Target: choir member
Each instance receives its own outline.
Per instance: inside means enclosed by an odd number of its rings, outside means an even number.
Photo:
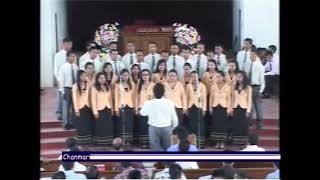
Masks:
[[[207,70],[203,75],[201,79],[201,82],[206,86],[207,90],[207,94],[208,96],[212,85],[215,83],[216,83],[216,77],[217,71],[218,71],[216,62],[214,60],[210,60],[209,59],[207,67],[208,66]]]
[[[245,65],[250,62],[250,53],[252,46],[253,40],[250,38],[246,38],[245,40],[244,38],[243,50],[242,50],[237,53],[236,60],[238,62],[239,70],[245,70]]]
[[[87,62],[85,65],[86,79],[89,86],[93,86],[94,85],[95,75],[95,71],[94,64],[90,62]]]
[[[111,64],[115,74],[116,75],[119,77],[120,73],[122,69],[125,69],[125,64],[117,59],[118,57],[118,50],[114,49],[113,48],[110,52],[110,56],[111,60],[106,61]]]
[[[233,91],[232,103],[233,113],[232,126],[231,139],[234,144],[244,145],[248,143],[249,123],[248,118],[251,111],[252,101],[252,89],[248,83],[248,79],[246,73],[243,71],[239,71],[236,76],[236,85]]]
[[[223,48],[222,44],[216,44],[214,47],[214,49],[215,53],[214,58],[217,64],[218,70],[223,72],[227,72],[227,67],[228,69],[227,64],[226,56],[227,55],[223,54]]]
[[[133,64],[131,67],[131,75],[130,79],[132,83],[134,83],[137,87],[138,82],[140,78],[141,73],[140,75],[141,70],[138,64]]]
[[[197,52],[198,53],[193,56],[192,61],[194,62],[195,66],[193,69],[193,70],[197,71],[199,77],[202,77],[205,72],[206,72],[207,68],[207,64],[208,60],[207,56],[202,53],[205,51],[205,45],[201,43],[198,43],[196,47]]]
[[[150,68],[149,70],[152,72],[154,72],[156,68],[156,66],[158,62],[161,58],[161,55],[155,52],[157,52],[157,44],[154,42],[149,42],[148,46],[149,54],[144,57],[144,62],[148,64]]]
[[[211,130],[209,140],[210,138],[211,142],[216,142],[216,149],[220,148],[224,149],[224,144],[227,140],[228,132],[230,125],[229,126],[230,123],[228,117],[231,113],[231,98],[232,96],[231,87],[225,82],[224,77],[224,73],[220,71],[219,71],[216,76],[216,83],[212,85],[210,92],[210,101],[209,105],[210,109],[210,113],[212,114],[211,125]]]
[[[98,55],[99,49],[97,46],[91,46],[89,49],[89,56],[80,63],[79,64],[79,68],[83,70],[85,70],[85,64],[88,62],[90,62],[94,64],[95,68],[95,72],[101,72],[102,70],[102,61],[101,63],[100,59]]]
[[[238,66],[237,61],[229,61],[228,64],[228,70],[226,74],[225,73],[225,77],[227,84],[229,84],[230,85],[233,90],[236,84],[236,77],[237,73],[239,70],[238,71]]]
[[[110,85],[107,83],[106,76],[104,73],[101,72],[96,75],[95,83],[93,87],[91,89],[91,97],[92,109],[94,116],[95,120],[94,121],[94,133],[95,141],[97,145],[110,145],[112,144],[113,136],[113,123],[114,123],[112,119],[113,105],[111,89]]]
[[[127,53],[123,56],[121,61],[123,62],[121,63],[124,63],[126,69],[130,69],[131,65],[135,63],[136,63],[137,59],[135,51],[135,46],[133,42],[132,41],[128,41],[127,46]]]
[[[114,85],[118,80],[118,76],[114,74],[113,69],[113,67],[111,63],[105,63],[103,67],[103,72],[105,75],[107,83],[113,87]]]
[[[141,70],[146,69],[150,70],[151,72],[151,69],[149,65],[150,64],[145,63],[144,60],[144,54],[142,50],[137,50],[136,55],[137,59],[135,63],[133,64],[137,64],[140,68]]]
[[[168,60],[169,56],[169,52],[165,50],[164,50],[162,51],[161,52],[161,58],[159,59],[164,59],[166,63]]]
[[[183,68],[184,70],[184,75],[182,79],[180,79],[180,81],[183,85],[186,90],[187,85],[190,83],[191,79],[191,75],[192,67],[190,63],[185,63]]]
[[[179,47],[178,44],[174,43],[170,45],[171,54],[168,58],[167,65],[168,72],[169,71],[173,69],[176,70],[178,74],[178,78],[181,79],[183,75],[183,66],[185,62],[184,58],[178,55],[179,51]]]
[[[165,60],[162,59],[158,61],[158,65],[157,63],[156,69],[152,75],[152,82],[156,83],[160,83],[164,84],[166,83],[167,73],[167,65],[165,61]]]

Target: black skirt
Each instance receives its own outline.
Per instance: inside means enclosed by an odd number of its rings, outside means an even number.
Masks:
[[[113,140],[113,123],[111,109],[110,109],[106,107],[102,110],[98,111],[98,115],[99,115],[98,119],[95,120],[95,130],[94,134],[95,138],[95,143],[98,145],[111,145]]]
[[[249,122],[247,117],[246,116],[247,109],[244,109],[239,106],[237,106],[237,107],[233,109],[234,115],[232,121],[232,126],[230,136],[230,140],[235,144],[243,145],[247,144],[248,140],[249,128]]]
[[[183,123],[183,109],[181,108],[176,108],[177,118],[178,116],[179,125],[182,125]]]
[[[75,119],[74,123],[76,130],[76,138],[79,144],[88,144],[92,143],[93,131],[92,132],[93,121],[93,117],[91,109],[87,106],[85,106],[79,110],[80,116]]]
[[[120,137],[123,138],[124,136],[126,143],[127,141],[132,142],[133,138],[133,125],[134,113],[134,109],[127,106],[125,106],[123,110],[119,109],[120,117],[119,121],[120,123]]]
[[[213,109],[211,123],[211,130],[209,139],[211,142],[220,141],[226,142],[227,141],[228,129],[228,123],[230,122],[227,116],[227,109],[222,107],[221,105],[216,106],[218,107],[211,108]]]
[[[200,142],[200,147],[204,147],[205,143],[205,128],[206,130],[204,119],[202,113],[202,109],[197,108],[194,104],[192,107],[188,109],[188,113],[189,117],[188,122],[188,128],[189,132],[196,135],[197,142],[197,146],[198,146]],[[200,128],[199,126],[200,124]],[[200,136],[199,134],[200,132]]]
[[[149,144],[149,140],[148,129],[149,128],[148,125],[148,118],[147,116],[143,116],[139,115],[138,118],[138,138],[141,145],[145,145]],[[139,111],[140,113],[140,108]]]

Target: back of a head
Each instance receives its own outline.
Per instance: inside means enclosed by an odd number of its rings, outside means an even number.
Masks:
[[[141,172],[139,170],[135,169],[133,170],[131,170],[128,175],[127,179],[141,179],[142,177]]]
[[[236,169],[230,166],[225,166],[225,167],[214,170],[212,174],[212,178],[215,179],[233,179],[236,173]]]
[[[96,166],[88,166],[85,174],[87,179],[98,179],[99,175],[99,174],[98,170]]]
[[[187,152],[189,149],[190,144],[188,140],[188,131],[184,128],[182,127],[178,129],[176,133],[177,133],[177,136],[179,140],[179,151],[183,152]]]
[[[249,141],[250,145],[257,145],[258,144],[258,140],[259,140],[257,135],[253,133],[249,135]]]
[[[62,161],[62,165],[66,172],[67,171],[72,170],[74,166],[74,162],[69,161],[71,162],[67,161]]]
[[[158,83],[154,86],[153,91],[154,95],[156,99],[159,99],[163,97],[165,92],[165,89],[163,84],[159,83]]]
[[[247,179],[248,177],[246,172],[242,170],[238,169],[237,168],[234,178],[237,179]]]
[[[67,146],[68,149],[70,149],[75,146],[77,146],[77,140],[75,138],[71,137],[72,138],[67,138],[65,142]]]
[[[66,179],[65,173],[62,171],[57,171],[59,172],[55,172],[52,176],[51,179]]]
[[[212,173],[212,179],[224,179],[224,170],[221,168],[217,169],[215,169]]]
[[[170,179],[180,179],[182,176],[182,170],[181,166],[175,163],[170,165],[169,170]]]
[[[123,147],[123,142],[121,138],[118,137],[114,139],[112,143],[114,149],[118,151]]]

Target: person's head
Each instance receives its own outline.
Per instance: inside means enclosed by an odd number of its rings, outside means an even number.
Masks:
[[[129,70],[125,69],[122,69],[121,73],[120,73],[122,77],[122,81],[127,82],[130,80],[130,75]]]
[[[170,165],[169,170],[170,179],[181,179],[183,171],[182,172],[182,167],[178,164],[174,163]]]
[[[156,99],[159,99],[163,97],[165,93],[165,88],[163,84],[159,83],[157,83],[153,88],[153,92]]]
[[[191,82],[193,83],[197,83],[195,82],[199,81],[199,79],[198,75],[196,71],[192,71],[191,74]]]
[[[169,79],[167,80],[170,82],[176,82],[177,80],[177,71],[173,69],[169,71],[168,76]]]
[[[196,47],[197,49],[197,54],[202,54],[205,50],[205,45],[202,43],[198,43]]]
[[[97,46],[93,46],[88,49],[89,55],[91,59],[94,59],[98,56],[99,52],[98,47]]]
[[[134,53],[135,49],[135,46],[133,42],[131,41],[130,40],[127,44],[127,51],[130,53]]]
[[[185,128],[181,126],[178,126],[173,130],[179,140],[179,151],[182,152],[186,152],[189,150],[190,142],[189,144],[188,137],[189,133],[188,132],[186,128],[185,130]]]
[[[112,143],[113,148],[117,151],[119,151],[123,146],[124,145],[122,139],[119,137],[118,137],[114,139]]]
[[[67,37],[63,39],[62,45],[64,50],[66,51],[70,51],[72,48],[73,43],[72,42],[71,38]]]
[[[266,48],[262,48],[260,47],[256,49],[257,55],[261,60],[265,59],[265,57],[267,50]]]
[[[124,161],[120,163],[121,165],[121,167],[126,168],[128,168],[132,166],[130,162]]]
[[[144,58],[144,54],[142,49],[141,51],[140,49],[136,51],[136,57],[138,62],[143,62]]]
[[[103,69],[102,72],[108,74],[113,74],[113,68],[111,63],[108,62],[103,65]]]
[[[249,144],[252,145],[257,145],[258,143],[258,139],[259,141],[258,136],[254,133],[253,133],[249,135]]]
[[[116,61],[117,61],[118,55],[118,50],[116,49],[112,49],[110,52],[110,56],[111,60]]]
[[[70,50],[71,51],[68,51],[66,55],[67,57],[67,61],[71,64],[75,62],[77,57],[74,51]]]
[[[87,179],[98,179],[99,175],[98,168],[95,166],[88,166],[86,170],[85,175]]]
[[[137,64],[133,64],[131,67],[131,74],[133,75],[137,75],[138,77],[141,70],[139,65]]]
[[[85,70],[87,74],[91,75],[95,74],[95,68],[93,63],[89,62],[88,61],[85,65]]]
[[[218,43],[214,46],[214,48],[215,54],[219,55],[222,54],[223,50],[223,48],[222,44]]]
[[[173,55],[177,55],[179,51],[179,47],[178,44],[174,43],[173,42],[170,46],[171,54]]]
[[[97,45],[94,41],[87,41],[86,44],[86,50],[89,51],[89,48],[94,46],[98,46]]]
[[[166,61],[164,59],[160,59],[157,64],[155,72],[156,73],[162,72],[164,74],[168,73],[167,72],[167,68]]]
[[[247,179],[248,177],[246,172],[242,170],[238,169],[237,168],[234,176],[234,179]]]
[[[76,139],[72,137],[68,138],[67,138],[65,142],[67,146],[68,149],[73,148],[71,147],[77,146],[78,143]]]
[[[134,169],[130,171],[128,175],[127,179],[141,179],[142,177],[141,172],[139,170],[135,169]]]
[[[271,51],[267,51],[265,54],[265,59],[268,61],[272,61],[273,56],[273,52]]]
[[[141,82],[150,81],[151,81],[151,74],[149,70],[147,69],[145,69],[141,71]]]
[[[82,90],[81,86],[82,82],[86,81],[87,80],[86,75],[86,71],[82,70],[78,70],[77,73],[76,82],[78,90],[78,92],[81,96],[82,92]],[[86,90],[86,87],[85,88]]]
[[[191,70],[192,68],[190,63],[185,63],[183,67],[184,73],[185,74],[189,75],[191,72]]]
[[[71,162],[67,161],[62,161],[62,165],[65,170],[65,171],[69,171],[73,169],[74,167],[74,162],[70,161]]]
[[[175,163],[172,161],[164,161],[163,164],[166,168],[167,168],[171,167],[169,166]]]
[[[238,65],[237,61],[229,61],[228,64],[228,72],[230,72],[237,73],[239,69],[238,70]]]
[[[150,42],[148,45],[149,54],[150,53],[152,54],[156,53],[157,49],[157,44],[154,42]]]
[[[272,53],[275,53],[277,51],[277,47],[274,45],[270,45],[269,47],[268,45],[268,50],[272,51]]]
[[[224,179],[224,170],[221,168],[217,169],[216,169],[212,172],[211,176],[212,174],[212,179]]]
[[[246,73],[247,72],[242,71],[238,71],[236,77],[236,89],[238,89],[241,84],[245,90],[246,89],[249,83],[248,81],[248,77]]]
[[[250,60],[253,62],[256,60],[257,56],[256,50],[251,50],[250,53]]]
[[[109,44],[109,48],[110,50],[115,49],[117,49],[117,43],[115,42],[110,42]]]
[[[233,50],[229,50],[228,52],[227,50],[226,57],[227,62],[234,61],[236,61],[236,57],[235,59],[236,55],[235,52]]]
[[[183,47],[182,52],[182,57],[186,60],[190,58],[190,48],[187,47]]]
[[[68,150],[75,152],[81,151],[79,147],[77,146],[73,146],[75,147],[72,147]]]
[[[98,73],[97,74],[95,80],[95,85],[94,85],[97,90],[100,91],[102,90],[102,86],[105,86],[107,91],[109,90],[108,87],[106,79],[106,77],[105,73],[101,72],[100,72]]]
[[[224,82],[225,78],[224,80],[225,75],[224,72],[220,71],[219,70],[216,74],[216,81],[217,83],[221,83]]]
[[[220,168],[213,171],[212,175],[212,179],[234,179],[235,173],[236,173],[236,169],[230,166],[225,166],[227,167]]]
[[[214,59],[214,51],[210,49],[211,50],[207,50],[206,53],[206,55],[208,59],[209,60]]]
[[[164,50],[162,51],[161,52],[161,59],[165,59],[163,60],[167,61],[169,56],[169,52],[165,50]]]
[[[51,179],[66,179],[66,176],[64,172],[62,171],[58,171],[54,173],[51,177]]]
[[[245,51],[246,51],[250,50],[253,42],[254,41],[250,38],[245,38],[243,44],[244,42],[243,47]]]
[[[207,67],[207,71],[211,71],[210,72],[214,71],[218,71],[218,68],[215,60],[211,59],[209,61],[208,59]]]

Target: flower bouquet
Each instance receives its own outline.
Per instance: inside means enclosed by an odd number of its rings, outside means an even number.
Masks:
[[[176,42],[182,45],[188,46],[191,47],[197,43],[201,40],[201,38],[198,32],[194,27],[187,24],[175,23],[173,24],[174,30],[174,36],[176,40]]]

